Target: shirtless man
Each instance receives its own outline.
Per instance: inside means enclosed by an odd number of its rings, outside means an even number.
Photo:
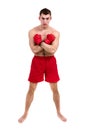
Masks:
[[[53,28],[49,26],[49,24],[51,20],[51,11],[49,9],[45,8],[41,10],[39,14],[39,19],[41,23],[39,26],[37,26],[30,30],[28,34],[29,38],[29,44],[31,49],[34,54],[31,65],[31,69],[28,80],[30,82],[29,85],[29,89],[26,96],[25,109],[24,113],[18,120],[19,123],[22,123],[26,118],[28,114],[28,111],[33,100],[34,94],[36,88],[38,83],[44,80],[44,76],[45,77],[45,81],[49,82],[51,89],[53,93],[53,98],[56,108],[58,117],[63,121],[67,121],[67,119],[61,114],[60,107],[60,96],[58,91],[58,87],[57,83],[60,79],[58,73],[57,65],[55,56],[54,55],[59,45],[59,41],[60,33],[56,30]]]

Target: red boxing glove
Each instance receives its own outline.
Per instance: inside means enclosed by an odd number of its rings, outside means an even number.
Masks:
[[[50,44],[55,40],[55,36],[52,34],[48,34],[47,37],[44,42],[48,44]]]
[[[39,34],[35,34],[33,38],[34,39],[34,43],[37,45],[41,45],[40,44],[42,41],[41,35]]]

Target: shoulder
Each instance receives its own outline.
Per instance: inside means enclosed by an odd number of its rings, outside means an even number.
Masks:
[[[56,30],[55,29],[54,34],[59,37],[60,37],[60,32]]]
[[[52,28],[52,30],[53,34],[57,37],[60,37],[60,32],[54,28]]]
[[[54,28],[50,27],[51,30],[54,35],[59,36],[60,36],[60,32]]]
[[[33,36],[36,32],[38,27],[36,27],[38,26],[34,27],[28,31],[28,36]]]
[[[28,35],[32,35],[34,33],[35,29],[35,27],[33,28],[28,31]]]

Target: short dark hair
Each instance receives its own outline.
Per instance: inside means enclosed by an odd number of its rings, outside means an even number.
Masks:
[[[51,11],[49,9],[45,8],[44,8],[40,11],[39,15],[43,14],[47,15],[48,13],[51,17]]]

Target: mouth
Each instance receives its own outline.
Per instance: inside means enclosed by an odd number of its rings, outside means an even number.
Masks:
[[[45,26],[48,24],[43,24]]]

